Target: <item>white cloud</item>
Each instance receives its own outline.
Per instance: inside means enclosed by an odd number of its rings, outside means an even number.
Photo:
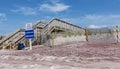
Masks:
[[[67,5],[66,5],[60,2],[60,0],[48,0],[51,2],[46,2],[40,5],[41,6],[32,7],[34,8],[30,7],[26,7],[22,6],[15,8],[17,9],[12,9],[11,11],[15,13],[20,13],[26,15],[35,15],[39,12],[43,11],[47,11],[50,12],[48,11],[55,12],[61,12],[66,10],[71,6]],[[31,0],[26,0],[29,1],[33,1]]]
[[[91,25],[87,27],[90,28],[101,28],[108,27],[106,25],[98,26],[100,25]]]
[[[7,16],[3,13],[0,13],[0,18],[2,16],[3,17]]]
[[[97,27],[95,28],[99,27],[110,26],[120,25],[120,14],[116,15],[117,14],[107,15],[98,15],[92,14],[94,15],[85,15],[80,17],[74,18],[65,18],[63,17],[62,19],[71,23],[73,23],[80,26],[82,25],[84,27],[89,27],[87,26],[93,27]]]
[[[40,6],[39,10],[42,11],[46,11],[57,12],[61,12],[67,10],[70,6],[69,5],[65,5],[65,4],[59,2],[59,0],[50,0],[52,4],[49,3],[45,3],[41,5]]]
[[[52,3],[55,4],[60,2],[60,0],[48,0]]]
[[[10,11],[14,12],[21,13],[25,15],[35,15],[37,13],[36,9],[29,7],[20,7],[18,8]]]
[[[81,18],[81,22],[92,25],[92,24],[99,25],[115,25],[120,24],[120,20],[118,19],[120,19],[120,15],[87,15]]]
[[[103,18],[105,16],[97,15],[85,15],[83,18],[90,20],[95,20]]]
[[[7,20],[6,15],[5,13],[0,13],[0,23],[2,23]]]

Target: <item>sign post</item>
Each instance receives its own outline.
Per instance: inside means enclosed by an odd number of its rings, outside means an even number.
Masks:
[[[29,41],[30,50],[32,50],[32,40],[34,37],[34,30],[32,28],[32,23],[27,23],[29,24],[26,24],[25,37],[25,38],[30,40]]]
[[[33,40],[29,39],[30,50],[32,50],[32,41]]]

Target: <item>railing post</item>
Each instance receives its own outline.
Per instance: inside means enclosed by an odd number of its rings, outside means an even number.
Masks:
[[[54,41],[56,33],[56,31],[54,31],[52,36],[52,40],[51,47],[54,48]],[[55,28],[55,27],[54,26],[54,28]]]
[[[88,41],[88,28],[85,28],[85,33],[87,43]]]
[[[118,32],[119,34],[118,26],[116,26],[116,31],[117,43],[119,43],[119,35]]]

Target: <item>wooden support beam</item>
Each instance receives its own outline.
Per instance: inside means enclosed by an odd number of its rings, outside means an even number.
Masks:
[[[85,28],[85,33],[87,43],[88,41],[88,28]]]
[[[116,31],[117,43],[119,43],[119,33],[118,26],[116,26]]]

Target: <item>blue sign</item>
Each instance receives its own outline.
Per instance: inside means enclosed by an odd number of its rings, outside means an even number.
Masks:
[[[34,30],[26,30],[25,33],[25,38],[29,39],[34,38]]]

